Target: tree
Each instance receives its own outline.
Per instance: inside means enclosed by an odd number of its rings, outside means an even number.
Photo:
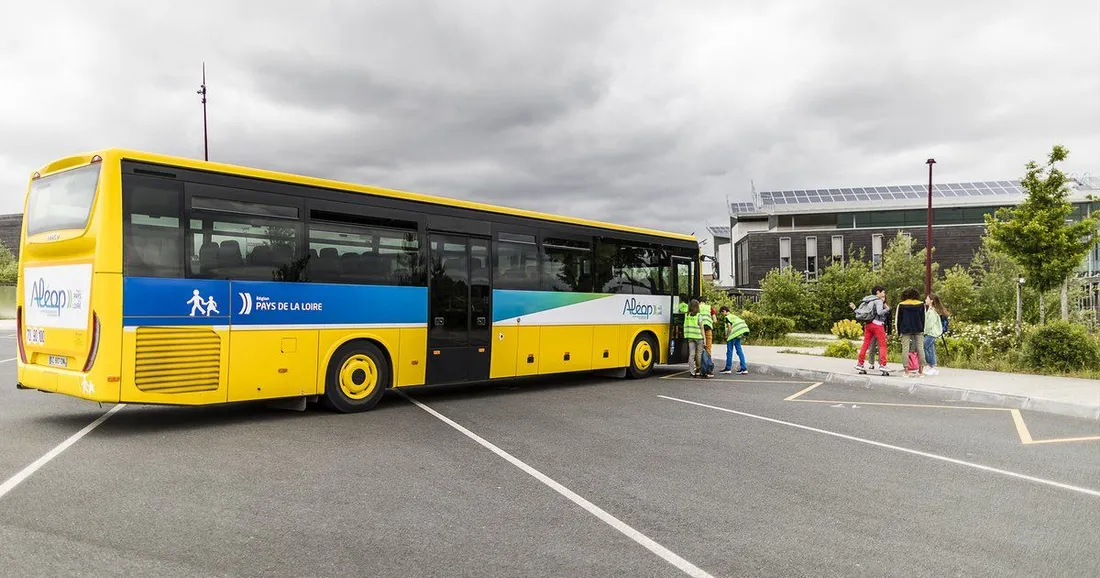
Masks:
[[[971,263],[971,273],[977,285],[977,292],[969,312],[970,320],[979,322],[988,321],[1006,321],[1015,318],[1015,296],[1017,280],[1023,273],[1023,269],[1009,256],[995,245],[987,235]],[[951,304],[946,305],[951,308]]]
[[[883,262],[878,272],[878,283],[886,287],[888,303],[896,303],[899,299],[901,292],[907,288],[915,288],[923,292],[925,268],[925,248],[913,253],[916,242],[912,237],[899,231],[896,237],[889,242],[883,253]],[[938,272],[938,263],[933,262],[933,277]]]
[[[813,288],[813,298],[822,313],[817,329],[827,330],[837,321],[844,319],[851,319],[854,315],[848,303],[857,303],[868,294],[875,283],[876,278],[870,263],[862,259],[857,255],[850,254],[846,263],[835,261],[823,269]]]
[[[956,265],[946,271],[943,279],[935,282],[935,291],[952,314],[954,318],[966,321],[972,320],[972,308],[977,298],[978,291],[974,279],[968,270],[960,265]]]
[[[1068,177],[1055,166],[1067,158],[1068,150],[1060,145],[1055,145],[1045,165],[1040,166],[1034,161],[1027,162],[1025,175],[1021,184],[1028,192],[1027,199],[1018,206],[998,209],[995,214],[986,216],[986,223],[990,240],[1021,266],[1028,284],[1039,292],[1041,301],[1045,293],[1058,287],[1062,288],[1062,318],[1068,320],[1068,279],[1095,244],[1098,217],[1084,217],[1075,222],[1068,222],[1073,212],[1073,206],[1068,200]],[[1046,322],[1044,302],[1040,307],[1040,323]]]
[[[781,272],[777,269],[771,270],[760,283],[761,297],[757,309],[760,314],[784,317],[793,320],[800,330],[813,330],[819,322],[820,311],[813,299],[802,274],[789,267]]]

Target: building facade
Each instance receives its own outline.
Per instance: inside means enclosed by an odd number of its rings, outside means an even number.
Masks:
[[[926,246],[928,188],[927,184],[760,192],[751,201],[730,204],[730,234],[727,242],[733,246],[731,267],[735,288],[742,291],[758,290],[762,279],[771,270],[792,268],[811,280],[816,279],[822,268],[834,261],[860,252],[877,267],[887,243],[899,233],[911,235],[919,248]],[[1017,181],[986,181],[980,182],[935,184],[933,188],[933,242],[935,259],[941,270],[957,265],[969,266],[985,235],[984,218],[998,208],[1014,206],[1026,199],[1026,192]],[[1100,193],[1100,178],[1086,176],[1072,179],[1070,186],[1070,200],[1075,206],[1074,217],[1080,217],[1100,210],[1100,203],[1091,202],[1089,197]],[[1096,248],[1082,264],[1077,274],[1089,288],[1088,306],[1100,310],[1100,248]]]
[[[733,288],[735,284],[734,271],[732,255],[733,249],[730,234],[730,227],[718,226],[707,226],[711,236],[712,248],[711,252],[712,261],[704,261],[702,271],[704,275],[709,275],[718,287],[726,289]]]

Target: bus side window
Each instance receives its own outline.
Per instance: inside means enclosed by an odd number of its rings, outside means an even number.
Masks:
[[[182,184],[173,180],[130,175],[123,176],[124,235],[123,252],[123,273],[128,276],[180,278],[184,272],[180,203]]]

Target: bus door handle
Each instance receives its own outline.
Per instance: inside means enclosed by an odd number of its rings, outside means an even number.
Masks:
[[[476,319],[478,326],[485,326],[486,324],[486,317],[482,316],[480,316]]]
[[[434,320],[434,325],[438,327],[442,327],[444,324],[444,318],[442,317],[435,317]]]

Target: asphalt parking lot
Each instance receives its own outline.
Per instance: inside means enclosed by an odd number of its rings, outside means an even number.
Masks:
[[[1100,422],[979,408],[898,394],[754,376],[725,376],[707,381],[685,379],[671,369],[642,382],[577,376],[390,393],[373,412],[355,415],[277,410],[255,404],[200,408],[126,406],[25,477],[14,477],[110,409],[78,400],[15,389],[15,363],[0,365],[0,482],[0,566],[11,576],[102,575],[223,576],[411,576],[1090,575],[1100,566]],[[0,360],[15,357],[14,340],[0,336]]]

